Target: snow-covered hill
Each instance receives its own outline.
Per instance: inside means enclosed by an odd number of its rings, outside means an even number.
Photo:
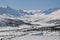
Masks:
[[[22,9],[16,10],[9,7],[0,7],[0,40],[41,40],[39,39],[43,40],[52,40],[50,39],[55,40],[59,39],[58,40],[60,39],[59,35],[60,37],[60,9],[59,8],[55,8],[49,9],[45,11],[37,10],[20,10]],[[47,14],[48,14],[48,15],[47,16]],[[29,39],[30,38],[32,39]],[[45,39],[43,39],[43,38],[44,38]]]
[[[43,11],[43,13],[48,14],[49,14],[58,10],[60,10],[60,8],[50,8],[47,10]]]

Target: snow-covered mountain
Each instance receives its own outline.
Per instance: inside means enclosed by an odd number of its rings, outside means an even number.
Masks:
[[[4,7],[6,6],[2,6],[1,8],[0,6],[0,15],[12,16],[17,17],[21,16],[28,15],[40,14],[44,13],[45,14],[49,14],[56,11],[60,10],[60,8],[51,8],[47,10],[43,11],[44,10],[23,10],[21,9],[17,10],[12,8],[8,6]]]
[[[27,15],[32,15],[36,13],[40,13],[42,11],[40,10],[23,10],[21,9],[17,10],[12,8],[8,6],[4,6],[0,7],[0,15],[3,15],[16,17]]]
[[[35,24],[36,23],[40,25],[44,25],[44,26],[49,24],[46,23],[47,21],[50,21],[50,20],[55,20],[55,19],[58,19],[59,21],[60,17],[59,16],[60,16],[60,9],[59,8],[51,8],[45,11],[41,11],[41,10],[21,10],[21,9],[17,10],[11,8],[11,7],[7,6],[6,7],[0,7],[0,14],[1,16],[0,17],[1,19],[4,19],[3,21],[2,20],[0,20],[0,24],[4,24],[5,25],[7,22],[5,23],[5,21],[4,20],[6,20],[5,18],[9,19],[9,18],[11,18],[12,15],[12,17],[17,19],[18,18],[19,20],[23,20],[24,22],[32,23],[32,24]],[[46,14],[48,14],[47,16]],[[13,19],[11,19],[12,21]],[[52,23],[51,25],[53,25]],[[13,22],[16,23],[16,22]],[[20,17],[21,16],[21,17]],[[15,21],[15,20],[14,20]],[[17,20],[18,21],[18,20]],[[49,25],[50,25],[50,24]]]
[[[20,16],[20,14],[16,11],[18,10],[13,9],[8,6],[6,7],[0,7],[0,15],[12,16]]]
[[[8,6],[7,7],[0,7],[0,38],[1,40],[9,40],[10,39],[10,40],[16,40],[16,38],[18,38],[17,40],[21,39],[17,37],[22,37],[22,36],[30,37],[30,36],[38,36],[39,35],[39,36],[44,36],[45,40],[47,38],[47,36],[49,36],[50,35],[51,36],[51,35],[54,35],[54,38],[57,35],[59,39],[59,35],[60,35],[60,9],[59,8],[51,8],[45,11],[41,11],[41,10],[22,10],[22,9],[16,10],[16,9],[13,9]],[[33,37],[32,38],[33,39]],[[43,38],[41,37],[41,38]],[[12,39],[12,38],[14,38]],[[22,39],[24,39],[22,38]],[[48,15],[47,14],[48,14]],[[46,37],[46,38],[45,37]],[[56,37],[57,38],[57,37]],[[29,38],[28,38],[29,39]],[[39,39],[38,39],[39,40]],[[55,39],[54,40],[55,40]]]
[[[60,10],[60,8],[50,8],[47,10],[43,11],[43,13],[48,14],[49,14],[56,11]]]
[[[1,16],[0,17],[1,19],[7,18],[8,17],[8,19],[11,18],[11,15],[13,18],[18,18],[19,20],[23,20],[24,22],[28,22],[34,24],[37,23],[38,24],[46,26],[45,25],[49,25],[46,23],[46,21],[55,20],[55,19],[58,19],[59,21],[60,17],[59,17],[60,16],[60,8],[51,8],[45,11],[41,11],[41,10],[21,10],[20,8],[19,10],[12,9],[11,7],[8,6],[7,7],[0,7],[0,14]],[[3,22],[0,20],[0,24],[6,24],[4,23],[5,21],[3,20],[4,22]],[[47,16],[46,14],[48,14]],[[4,17],[2,18],[2,17]],[[14,23],[16,23],[14,22]],[[21,16],[21,17],[20,17]],[[12,19],[13,20],[13,19]],[[15,21],[15,20],[14,21]],[[49,24],[50,25],[50,24]]]

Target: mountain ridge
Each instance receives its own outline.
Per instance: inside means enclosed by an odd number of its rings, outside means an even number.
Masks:
[[[4,7],[5,6],[1,7],[0,8],[0,15],[6,15],[11,16],[18,17],[26,15],[30,15],[39,14],[49,14],[56,11],[60,9],[60,8],[51,8],[47,10],[43,11],[44,10],[23,10],[21,9],[17,10],[12,8],[8,6]]]

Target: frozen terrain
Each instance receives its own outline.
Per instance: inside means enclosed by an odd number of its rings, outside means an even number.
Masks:
[[[44,11],[38,10],[16,10],[9,7],[3,8],[2,6],[0,9],[0,40],[60,40],[60,9],[59,8],[55,8],[48,10]],[[7,12],[7,10],[8,10],[8,11]],[[47,13],[48,13],[48,14],[47,15]]]

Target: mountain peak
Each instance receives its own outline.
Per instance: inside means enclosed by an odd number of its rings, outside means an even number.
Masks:
[[[0,7],[0,15],[3,15],[4,14],[8,16],[8,15],[16,17],[19,17],[20,15],[17,11],[17,10],[10,8],[12,7],[6,6],[2,6],[4,7]]]

